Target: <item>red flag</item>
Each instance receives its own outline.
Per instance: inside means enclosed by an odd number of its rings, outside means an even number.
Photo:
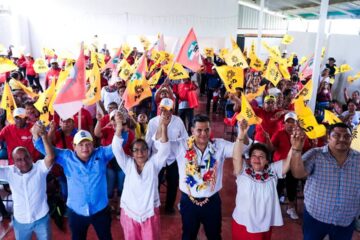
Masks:
[[[196,36],[194,32],[193,28],[191,28],[183,44],[180,49],[179,53],[175,61],[178,62],[188,68],[195,72],[199,70],[200,70],[201,64],[200,66],[199,59],[200,55],[199,48]]]
[[[86,88],[85,79],[86,81],[85,72],[85,60],[83,47],[81,47],[81,51],[76,63],[71,71],[69,76],[60,90],[57,95],[53,105],[55,110],[62,119],[67,119],[71,117],[80,110],[83,104],[83,100],[85,99],[86,95]]]

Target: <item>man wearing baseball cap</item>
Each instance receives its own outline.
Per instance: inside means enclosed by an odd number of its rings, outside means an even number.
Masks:
[[[32,124],[28,123],[27,122],[26,110],[23,108],[16,108],[13,112],[13,117],[15,121],[15,124],[10,124],[4,127],[0,132],[0,141],[5,141],[7,145],[8,161],[9,165],[13,165],[13,158],[11,154],[16,147],[21,146],[25,147],[29,151],[31,158],[35,161],[40,158],[40,154],[34,147],[32,141],[32,135],[30,131]]]
[[[86,239],[87,231],[90,224],[94,226],[98,239],[112,239],[111,232],[111,216],[108,207],[106,175],[106,168],[109,161],[114,157],[111,146],[94,148],[93,137],[88,131],[80,130],[74,135],[73,144],[74,151],[63,149],[55,148],[55,161],[63,167],[65,175],[67,179],[68,191],[67,206],[69,210],[69,224],[72,235],[72,239]],[[44,154],[44,147],[41,137],[34,142],[35,147]]]
[[[163,98],[161,101],[159,106],[161,114],[155,117],[150,120],[148,126],[148,130],[145,139],[152,153],[156,153],[157,151],[154,144],[154,136],[162,120],[171,122],[167,125],[168,137],[171,144],[178,139],[187,138],[188,134],[183,122],[180,117],[173,115],[174,103],[170,98]],[[171,152],[166,162],[166,166],[162,169],[159,175],[159,181],[160,183],[166,170],[167,192],[165,207],[166,214],[175,214],[174,206],[176,198],[177,191],[179,178],[177,162],[176,161],[174,152]]]

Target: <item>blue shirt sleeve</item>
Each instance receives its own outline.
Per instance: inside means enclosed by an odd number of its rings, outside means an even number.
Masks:
[[[65,168],[66,162],[66,158],[70,155],[72,151],[67,149],[61,149],[53,147],[55,155],[55,162],[59,164],[64,168]],[[42,138],[38,138],[38,139],[34,141],[34,145],[37,150],[44,155],[46,155],[45,150],[44,144],[43,143]]]
[[[98,149],[98,153],[102,158],[103,159],[104,159],[106,163],[111,161],[114,157],[114,155],[112,149],[112,144],[108,144],[110,145],[103,147],[99,147]]]

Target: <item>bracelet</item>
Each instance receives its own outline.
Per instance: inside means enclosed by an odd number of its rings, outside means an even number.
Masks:
[[[240,142],[244,141],[244,138],[238,138],[237,137],[236,142]]]
[[[291,149],[295,152],[302,152],[302,150],[300,149],[301,150],[293,148]]]

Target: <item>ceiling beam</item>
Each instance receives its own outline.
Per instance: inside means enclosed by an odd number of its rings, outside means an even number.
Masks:
[[[338,4],[340,3],[335,3],[333,4],[329,4],[329,8],[331,8],[337,11],[346,14],[344,15],[348,15],[354,17],[357,15],[349,11],[344,10],[334,5],[334,4]],[[316,0],[307,0],[314,3],[319,4],[320,7],[321,2]]]

